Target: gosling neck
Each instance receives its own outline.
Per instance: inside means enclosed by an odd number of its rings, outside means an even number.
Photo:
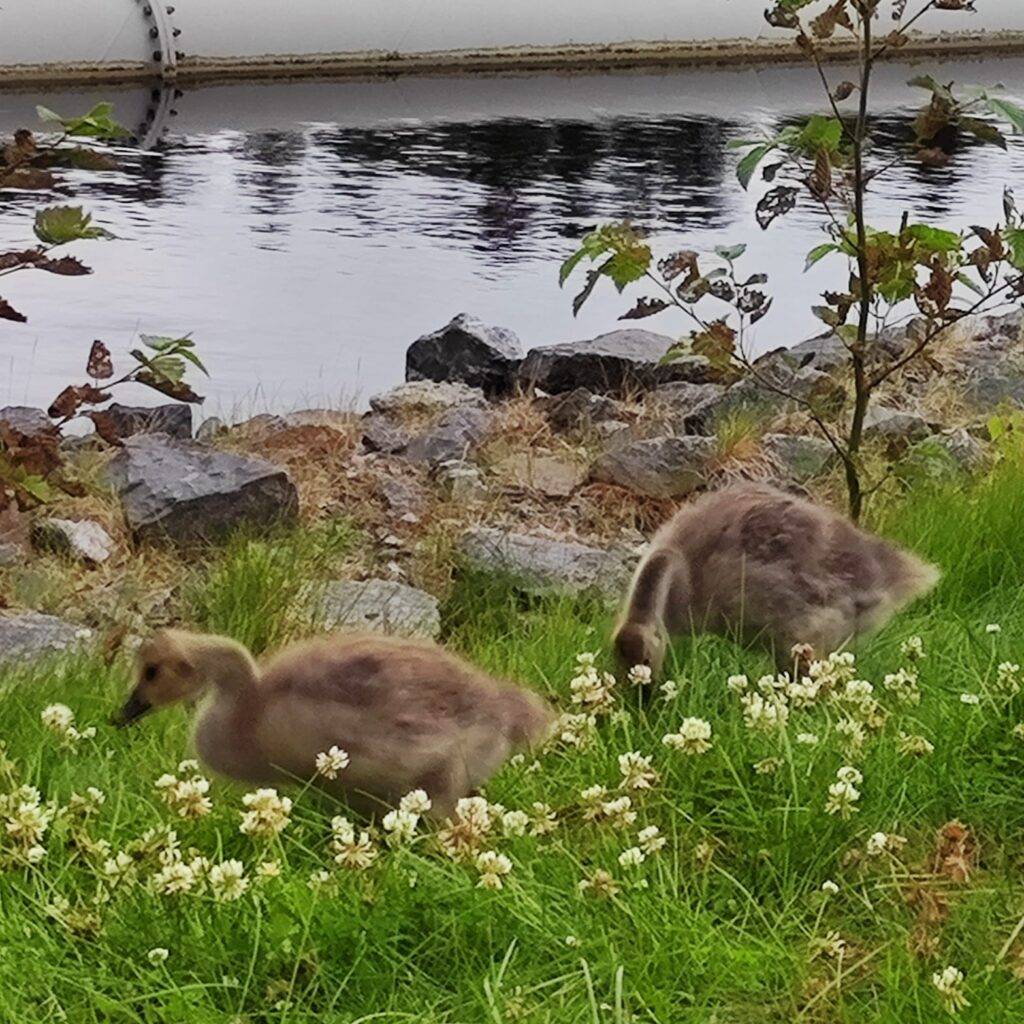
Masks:
[[[189,648],[197,668],[211,687],[238,700],[243,700],[248,697],[255,697],[258,679],[258,669],[254,660],[244,646],[227,638],[210,635],[198,635],[190,637]]]

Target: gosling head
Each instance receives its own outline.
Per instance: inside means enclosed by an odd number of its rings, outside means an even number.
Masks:
[[[113,718],[113,724],[123,728],[154,709],[194,697],[204,688],[206,681],[189,647],[186,634],[172,630],[163,630],[144,642],[139,649],[136,661],[135,684],[125,703]]]
[[[646,666],[651,669],[652,677],[657,678],[661,672],[666,652],[666,644],[664,640],[654,628],[626,621],[615,634],[614,641],[615,652],[621,670],[625,672],[636,666]]]

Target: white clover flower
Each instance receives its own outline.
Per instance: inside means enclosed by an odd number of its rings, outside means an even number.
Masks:
[[[180,860],[171,860],[152,875],[151,882],[156,892],[163,895],[176,895],[189,892],[193,889],[197,881],[195,874],[189,865]]]
[[[196,759],[188,758],[179,762],[177,768],[178,774],[185,775],[200,773],[200,767],[199,763]]]
[[[726,684],[728,689],[738,694],[746,691],[749,686],[749,681],[746,675],[739,674],[729,676]]]
[[[634,824],[637,816],[636,811],[632,809],[632,802],[629,796],[621,796],[613,800],[605,802],[601,805],[602,814],[613,827],[627,828]]]
[[[510,873],[512,869],[512,862],[507,856],[493,851],[482,851],[476,858],[476,866],[481,876],[477,886],[494,890],[499,890],[503,888],[502,878]]]
[[[330,872],[324,869],[320,869],[312,872],[308,880],[307,884],[309,888],[316,892],[325,888],[331,883],[332,879]]]
[[[838,894],[840,890],[839,886],[832,880],[825,880],[821,886],[821,891],[828,896],[832,896]]]
[[[901,654],[913,661],[919,661],[925,659],[925,653],[922,638],[915,635],[908,638],[901,643],[900,648]]]
[[[638,846],[647,855],[652,855],[664,848],[667,843],[667,839],[661,835],[659,827],[655,825],[650,825],[640,830],[637,835]]]
[[[635,686],[645,686],[650,684],[652,680],[652,671],[649,666],[640,664],[632,667],[629,671],[627,677],[629,682]]]
[[[798,733],[796,737],[796,742],[801,745],[812,746],[816,746],[819,742],[819,738],[817,734],[803,732],[805,733]]]
[[[618,859],[618,863],[624,868],[636,868],[643,864],[646,859],[646,855],[642,849],[636,846],[628,848],[620,853]]]
[[[839,780],[845,782],[855,785],[861,785],[863,781],[863,775],[857,768],[850,766],[843,766],[837,770],[836,775]]]
[[[860,796],[859,790],[850,783],[840,781],[829,785],[828,790],[828,796],[825,806],[826,813],[846,818],[858,810],[856,804]]]
[[[993,635],[1001,633],[1001,625],[997,623],[990,623],[985,626],[985,630],[986,634]]]
[[[208,878],[211,891],[215,899],[221,902],[228,902],[237,900],[246,892],[249,886],[249,880],[245,877],[244,866],[239,860],[227,860],[210,867]]]
[[[947,1011],[951,1013],[956,1013],[970,1005],[963,991],[964,983],[964,973],[958,968],[951,965],[938,972],[933,973],[932,982],[939,994]]]
[[[670,679],[666,681],[659,687],[659,691],[662,697],[666,702],[674,700],[678,696],[680,689],[678,682]]]
[[[960,702],[966,705],[975,706],[980,703],[980,698],[978,694],[965,692],[960,694]]]
[[[334,859],[337,864],[350,870],[365,870],[372,866],[378,857],[378,853],[367,831],[361,831],[357,839],[354,833],[342,839],[336,838],[332,845],[335,854]]]
[[[1024,722],[1020,722],[1022,723],[1018,723],[1014,726],[1013,733],[1014,737],[1020,740],[1024,740]]]
[[[169,956],[169,950],[162,947],[156,947],[149,950],[147,954],[147,959],[151,965],[156,966],[160,965],[166,962]]]
[[[594,652],[581,652],[576,657],[576,661],[579,668],[584,669],[593,667],[596,663],[597,654]]]
[[[752,766],[756,774],[765,775],[775,774],[784,762],[779,757],[769,757],[754,763]]]
[[[387,834],[388,842],[394,845],[398,845],[410,842],[414,837],[419,821],[419,816],[411,812],[399,809],[388,812],[382,819],[382,827]]]
[[[785,727],[788,720],[789,710],[785,697],[780,694],[767,698],[758,692],[750,691],[741,697],[744,719],[747,727],[753,731],[769,733]]]
[[[432,803],[429,797],[425,791],[421,789],[416,789],[403,796],[399,804],[399,809],[403,811],[421,816],[431,810]]]
[[[345,842],[355,838],[355,827],[345,816],[337,815],[331,819],[331,829],[334,840]]]
[[[866,740],[866,732],[863,724],[851,718],[842,718],[836,722],[835,730],[847,752],[854,753],[862,748]]]
[[[243,834],[257,838],[271,838],[281,833],[289,825],[292,802],[290,798],[279,796],[275,788],[263,788],[243,795],[242,804],[247,810],[242,813],[239,829]]]
[[[280,862],[275,860],[261,862],[256,869],[256,875],[259,881],[265,881],[280,877],[282,872]]]
[[[577,887],[580,893],[598,898],[612,898],[620,892],[620,887],[611,874],[605,870],[599,868],[588,877],[581,880]]]
[[[921,756],[930,754],[934,752],[934,746],[928,739],[921,735],[905,733],[901,731],[899,734],[898,749],[901,754],[909,756]]]
[[[837,931],[829,931],[824,937],[812,939],[811,946],[811,956],[821,957],[838,958],[845,952],[847,944]]]
[[[907,841],[903,836],[881,832],[876,832],[869,837],[866,846],[866,852],[869,857],[878,857],[886,853],[896,856],[902,851]]]
[[[501,819],[502,830],[504,835],[510,837],[517,837],[525,835],[530,824],[530,817],[526,812],[519,810],[512,810],[504,813]]]
[[[554,733],[561,742],[579,749],[586,747],[593,739],[596,733],[596,718],[593,714],[585,713],[574,714],[564,713],[557,719],[554,729]]]
[[[110,882],[115,883],[123,879],[134,866],[134,861],[127,853],[120,851],[112,857],[105,859],[101,867],[101,874]]]
[[[639,751],[631,751],[618,756],[619,769],[622,776],[622,784],[626,789],[639,790],[650,789],[658,780],[658,775],[652,766],[650,757],[642,755]]]
[[[996,688],[1006,696],[1014,696],[1021,691],[1020,664],[1006,661],[999,664],[997,668],[996,683]]]
[[[584,820],[595,820],[602,815],[601,806],[607,795],[607,789],[601,785],[593,785],[580,792],[580,802],[583,808]]]
[[[154,783],[154,788],[161,790],[171,790],[177,785],[178,781],[176,776],[169,773],[165,773],[158,778]]]
[[[59,734],[65,733],[73,724],[75,719],[74,712],[66,705],[57,703],[49,705],[42,710],[41,715],[42,723],[50,730]]]
[[[564,940],[566,946],[571,948],[575,948],[579,947],[580,943],[579,938],[574,935],[567,935]]]
[[[885,675],[883,681],[883,687],[894,694],[901,702],[911,705],[919,704],[921,696],[919,686],[918,675],[916,671],[902,668],[895,673]]]
[[[531,806],[531,814],[530,835],[537,837],[549,834],[557,828],[557,817],[555,812],[547,803],[535,802]]]
[[[348,753],[334,744],[326,751],[316,754],[315,769],[317,775],[329,780],[336,779],[339,773],[348,766],[350,759]]]
[[[204,778],[198,777],[192,779],[179,782],[174,792],[176,813],[183,818],[197,818],[208,814],[212,809],[212,802],[207,795],[210,785],[209,781]]]
[[[706,720],[694,717],[686,717],[682,722],[677,732],[664,735],[662,739],[662,744],[672,749],[690,755],[700,755],[705,753],[713,747],[711,723]]]

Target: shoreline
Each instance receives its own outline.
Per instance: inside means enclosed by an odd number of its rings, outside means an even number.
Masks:
[[[377,52],[241,57],[184,57],[177,65],[172,82],[197,86],[221,82],[326,79],[376,79],[418,75],[529,74],[543,72],[623,71],[653,68],[764,66],[798,64],[806,59],[791,41],[736,39],[693,42],[607,44],[551,47],[514,47],[474,50],[421,52],[408,54]],[[0,91],[82,84],[127,84],[151,81],[158,76],[153,65],[134,62],[113,62],[101,64],[20,64],[0,67]],[[1024,32],[1009,31],[990,33],[922,34],[913,36],[906,45],[883,56],[885,62],[927,58],[1010,56],[1024,54]],[[824,47],[826,61],[840,63],[855,57],[855,47],[841,40]]]

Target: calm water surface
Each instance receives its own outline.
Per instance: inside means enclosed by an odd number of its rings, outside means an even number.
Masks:
[[[27,325],[0,324],[0,403],[46,404],[80,369],[91,339],[104,338],[116,355],[130,347],[137,333],[193,332],[210,369],[206,412],[232,415],[358,400],[402,379],[405,347],[462,310],[516,331],[527,347],[584,338],[615,328],[628,300],[601,290],[577,320],[571,315],[571,292],[558,289],[557,266],[589,225],[628,215],[654,230],[654,247],[705,248],[748,240],[747,267],[768,272],[776,306],[756,330],[759,349],[795,343],[817,330],[808,308],[819,291],[842,282],[839,267],[802,272],[805,253],[822,239],[820,220],[808,206],[762,233],[752,218],[756,198],[739,189],[726,143],[816,109],[815,83],[801,70],[736,71],[405,80],[373,83],[309,83],[212,88],[182,95],[158,150],[126,153],[121,171],[76,177],[76,198],[119,238],[74,247],[96,272],[81,280],[26,273],[5,284],[4,295],[31,317]],[[1004,182],[1024,196],[1024,143],[1013,139],[1010,151],[967,148],[945,169],[900,168],[881,182],[873,199],[872,221],[892,224],[905,206],[918,216],[958,224],[996,222]],[[914,70],[887,66],[879,76],[879,145],[883,157],[894,156],[922,94],[903,85]],[[943,79],[1005,84],[1010,93],[1024,93],[1024,60],[961,64],[940,69]],[[0,94],[0,131],[31,121],[35,101],[75,112],[99,97],[91,94],[34,96]],[[9,195],[0,201],[0,246],[21,244],[39,195]],[[148,100],[146,92],[113,93],[119,115],[134,125]],[[674,335],[685,325],[668,314],[645,325]]]

